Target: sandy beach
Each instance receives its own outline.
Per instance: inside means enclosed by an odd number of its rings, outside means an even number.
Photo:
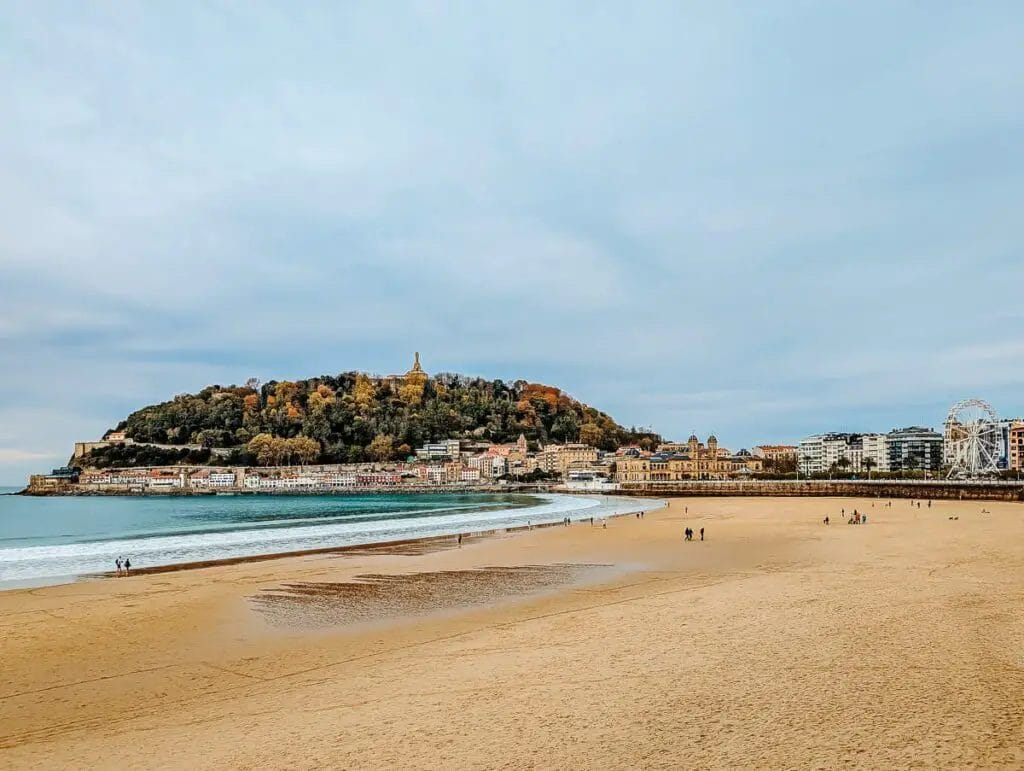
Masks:
[[[1024,755],[1024,510],[1021,504],[938,502],[931,507],[847,499],[691,498],[645,516],[609,520],[606,528],[583,523],[444,544],[363,549],[0,593],[0,768],[784,768],[1023,767]],[[848,526],[840,509],[867,512],[867,525]],[[683,542],[686,526],[706,529],[706,541]]]

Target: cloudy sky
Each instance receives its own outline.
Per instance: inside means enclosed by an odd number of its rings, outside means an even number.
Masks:
[[[0,484],[63,461],[75,439],[97,437],[133,408],[206,385],[350,370],[403,371],[419,349],[425,368],[555,384],[628,424],[652,426],[671,438],[713,432],[733,448],[830,429],[887,430],[897,424],[939,424],[952,400],[979,395],[1005,415],[1024,413],[1024,237],[1024,10],[1018,2],[716,2],[701,3],[234,3],[6,3],[0,17]]]

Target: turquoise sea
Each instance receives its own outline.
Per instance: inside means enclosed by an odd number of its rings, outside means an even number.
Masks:
[[[564,518],[602,517],[650,506],[650,501],[558,495],[482,494],[391,495],[329,496],[81,497],[27,497],[0,494],[0,588],[58,583],[112,570],[117,557],[130,557],[135,568],[379,542],[560,521]]]

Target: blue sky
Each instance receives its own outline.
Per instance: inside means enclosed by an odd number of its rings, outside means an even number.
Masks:
[[[1004,415],[1024,413],[1024,309],[1016,298],[1024,275],[1024,9],[1017,3],[850,2],[676,3],[322,3],[38,3],[6,4],[0,14],[0,337],[0,484],[63,461],[75,439],[96,437],[135,407],[216,382],[307,376],[353,369],[401,372],[420,349],[425,368],[555,384],[628,424],[652,426],[671,438],[714,432],[733,449],[829,429],[883,430],[906,424],[938,425],[953,400],[985,397]]]

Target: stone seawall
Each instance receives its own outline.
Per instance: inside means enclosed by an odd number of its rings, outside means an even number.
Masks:
[[[218,496],[352,496],[410,494],[535,494],[550,493],[554,491],[551,485],[542,484],[474,485],[414,485],[410,484],[329,488],[308,488],[256,490],[244,488],[225,488],[216,490],[184,488],[122,488],[108,487],[100,489],[67,483],[58,485],[36,486],[31,485],[15,494],[32,497],[140,497],[209,497]]]
[[[623,483],[617,494],[649,497],[765,496],[869,497],[884,498],[986,500],[1017,502],[1024,501],[1024,484],[1016,482],[966,482],[899,480],[826,481],[812,480],[730,480],[726,481],[690,481],[651,483]]]

